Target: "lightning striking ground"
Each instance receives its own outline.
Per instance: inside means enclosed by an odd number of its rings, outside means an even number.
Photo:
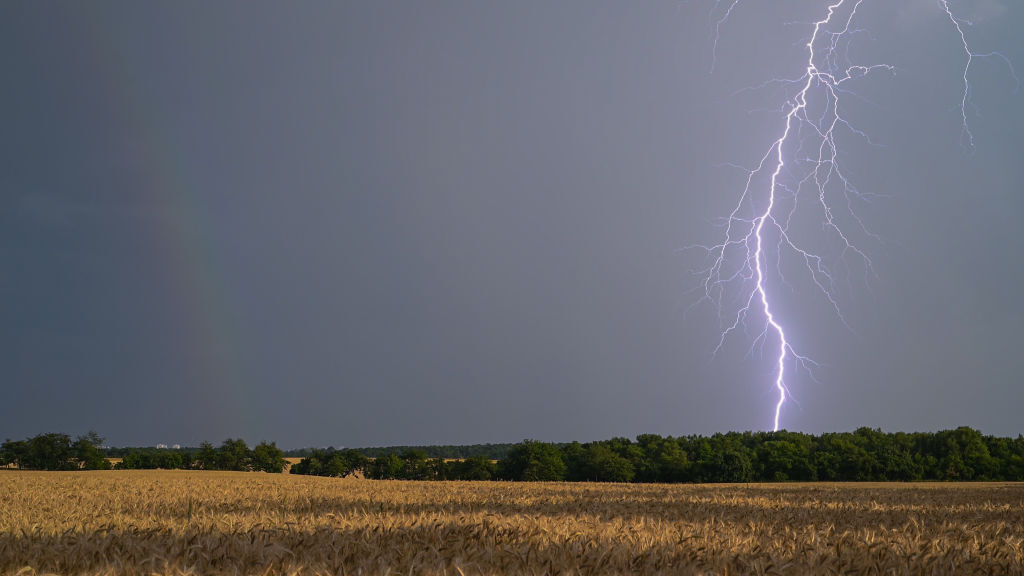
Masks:
[[[724,237],[719,244],[698,246],[707,253],[709,264],[699,271],[704,300],[716,303],[723,329],[713,354],[717,355],[731,335],[739,330],[749,334],[754,325],[750,351],[774,349],[773,387],[777,396],[773,410],[772,429],[778,431],[784,405],[791,395],[787,381],[787,367],[804,369],[813,380],[816,362],[796,351],[775,302],[778,284],[784,284],[782,258],[795,256],[842,323],[848,327],[836,294],[835,263],[856,259],[868,277],[874,274],[870,257],[855,242],[853,237],[878,239],[858,216],[856,204],[869,201],[871,196],[856,189],[844,170],[837,135],[859,138],[874,146],[867,134],[842,117],[842,97],[852,95],[851,83],[878,72],[895,74],[897,68],[887,63],[859,64],[849,61],[849,46],[854,36],[863,31],[853,26],[864,0],[832,0],[822,18],[810,24],[813,31],[805,45],[807,57],[804,73],[795,79],[774,78],[754,89],[777,85],[790,88],[782,128],[753,169],[747,169],[746,182],[735,207],[724,222]],[[971,91],[969,77],[973,58],[1001,58],[1020,87],[1011,61],[1000,53],[973,53],[963,29],[967,22],[956,18],[948,0],[937,0],[938,6],[948,16],[963,46],[966,60],[963,70],[963,90],[960,106],[962,143],[971,150],[975,142],[968,121]],[[793,233],[793,222],[802,199],[807,197],[829,242],[838,247],[837,254],[827,255]],[[715,70],[720,31],[741,2],[730,0],[723,10],[722,0],[715,0],[709,18],[714,30],[711,71]],[[768,262],[774,257],[774,274]],[[852,225],[856,235],[846,232]]]

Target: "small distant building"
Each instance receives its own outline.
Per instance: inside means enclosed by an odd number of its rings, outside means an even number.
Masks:
[[[181,448],[180,444],[174,444],[172,447],[172,449],[176,450],[180,450]]]
[[[156,447],[158,449],[166,449],[169,447],[165,444],[159,443],[161,444],[157,444]]]

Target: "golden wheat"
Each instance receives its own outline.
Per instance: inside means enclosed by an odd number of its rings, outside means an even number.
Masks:
[[[1024,485],[1005,484],[829,485],[629,485],[371,481],[246,473],[170,471],[48,472],[0,471],[0,572],[8,574],[452,574],[935,574],[1024,574]]]

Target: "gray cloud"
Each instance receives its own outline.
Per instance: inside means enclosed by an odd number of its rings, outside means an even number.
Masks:
[[[1,437],[96,428],[114,443],[194,443],[234,436],[276,440],[284,446],[593,439],[647,432],[682,434],[765,428],[771,367],[757,348],[739,340],[713,359],[718,327],[712,310],[692,304],[690,264],[679,248],[717,238],[712,222],[732,208],[743,175],[721,164],[755,164],[780,127],[778,92],[729,94],[772,78],[800,75],[805,23],[821,11],[821,2],[741,3],[723,31],[713,76],[707,3],[515,2],[496,4],[446,1],[430,3],[247,4],[242,18],[236,5],[115,4],[85,7],[20,4],[0,24],[0,65],[5,71],[5,138],[0,141],[5,198],[0,217],[0,261],[10,263],[0,288],[5,307],[0,333],[7,398],[0,405]],[[819,382],[793,381],[799,404],[786,413],[786,427],[811,431],[877,426],[892,430],[976,426],[990,433],[1019,434],[1021,355],[1015,351],[1022,311],[1017,225],[1024,113],[1003,69],[979,65],[973,72],[975,152],[959,147],[962,51],[933,1],[864,2],[864,27],[851,56],[895,63],[897,75],[860,80],[848,112],[882,147],[852,141],[848,166],[859,187],[886,195],[864,208],[863,217],[884,240],[871,249],[879,277],[867,289],[852,272],[842,302],[855,330],[846,331],[804,281],[782,292],[800,344],[824,364]],[[1024,5],[983,1],[968,8],[978,51],[999,50],[1024,63],[1019,34]]]

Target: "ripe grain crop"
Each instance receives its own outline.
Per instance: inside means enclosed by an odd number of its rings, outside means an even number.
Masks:
[[[176,471],[40,472],[0,471],[0,573],[9,574],[618,574],[1024,574],[1024,484],[878,484],[650,485],[541,483],[373,481],[249,473]]]

